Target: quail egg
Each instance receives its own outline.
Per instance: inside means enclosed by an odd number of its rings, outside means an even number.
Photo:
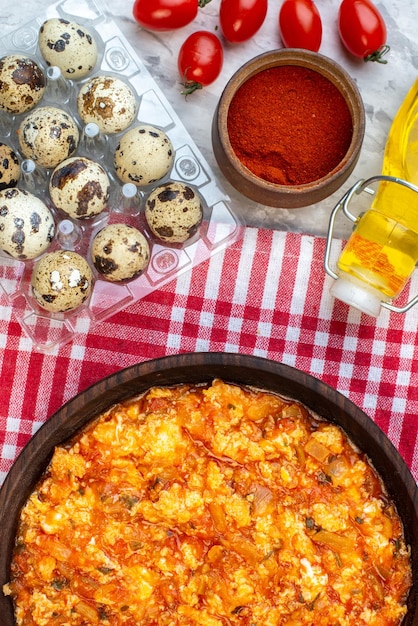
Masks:
[[[48,252],[37,261],[32,272],[31,283],[32,295],[41,308],[51,312],[64,312],[73,310],[83,304],[91,294],[93,282],[93,273],[86,259],[75,251],[59,250],[58,251]]]
[[[135,95],[129,85],[120,79],[104,75],[106,76],[96,76],[85,83],[80,89],[77,100],[77,105],[79,114],[84,123],[96,123],[101,132],[112,134],[120,132],[128,128],[134,120],[136,113],[136,100]]]
[[[73,118],[64,110],[51,106],[39,107],[27,115],[21,123],[18,132],[19,141],[22,152],[26,159],[31,159],[41,166],[47,168],[54,167],[74,153],[77,148],[79,140],[79,130]]]
[[[98,50],[96,41],[92,34],[84,27],[75,22],[60,18],[52,18],[47,20],[41,25],[38,38],[40,52],[48,66],[57,66],[61,71],[63,76],[70,79],[79,79],[89,74],[95,66],[98,56]]]
[[[21,171],[19,159],[14,150],[8,145],[0,142],[0,190],[17,186]]]
[[[35,61],[28,57],[23,57],[16,55],[8,55],[0,59],[0,108],[12,114],[19,114],[27,112],[36,106],[44,95],[46,84],[45,76],[41,68]]]
[[[54,237],[55,225],[52,213],[42,200],[28,192],[17,188],[0,190],[0,249],[17,259],[32,259],[40,255],[48,249]]]
[[[164,131],[151,125],[143,124],[129,130],[121,137],[114,154],[114,162],[116,173],[120,180],[125,183],[132,183],[138,186],[144,186],[159,180],[167,174],[172,166],[174,158],[174,150],[171,141]]]
[[[107,225],[96,234],[91,244],[91,256],[93,264],[99,273],[108,280],[114,282],[121,282],[131,280],[139,276],[148,265],[150,254],[149,245],[144,235],[137,229],[129,225],[120,223]]]
[[[54,170],[50,178],[49,191],[51,199],[56,208],[61,210],[72,218],[83,219],[88,219],[101,213],[106,207],[108,203],[110,190],[110,182],[107,173],[100,164],[85,157],[71,157],[58,165]]]
[[[197,231],[203,219],[203,210],[200,197],[192,187],[180,182],[167,182],[154,189],[150,194],[146,202],[145,215],[147,223],[153,234],[160,240],[171,243],[182,243],[193,236]]]

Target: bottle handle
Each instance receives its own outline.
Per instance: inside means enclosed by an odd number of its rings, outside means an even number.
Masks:
[[[408,187],[412,191],[418,193],[418,187],[403,179],[387,175],[377,175],[366,179],[362,179],[356,182],[342,197],[337,203],[331,213],[329,222],[324,260],[324,268],[326,273],[335,280],[339,278],[337,273],[332,268],[330,262],[330,256],[336,217],[341,209],[344,214],[351,222],[356,223],[359,219],[349,211],[348,206],[354,195],[358,195],[363,192],[373,195],[375,192],[370,187],[371,184],[382,181],[391,182]],[[418,303],[418,294],[402,307],[398,307],[387,302],[382,302],[381,306],[393,312],[402,313],[406,312]]]

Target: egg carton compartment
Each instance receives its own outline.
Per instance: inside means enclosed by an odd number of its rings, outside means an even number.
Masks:
[[[47,87],[43,97],[36,107],[55,106],[68,112],[77,123],[81,139],[74,156],[86,156],[102,165],[109,177],[111,191],[107,208],[92,219],[73,219],[56,208],[51,201],[48,191],[49,180],[52,170],[39,167],[22,154],[17,134],[20,124],[29,112],[13,115],[0,110],[0,143],[5,143],[15,151],[24,167],[17,186],[42,198],[53,214],[56,226],[54,238],[47,252],[63,249],[76,251],[89,261],[94,275],[94,284],[89,299],[79,307],[66,312],[52,313],[41,308],[32,296],[31,279],[34,266],[38,259],[19,260],[0,250],[0,303],[11,306],[12,313],[34,345],[40,352],[50,352],[149,294],[241,238],[243,226],[234,207],[234,202],[226,193],[181,121],[135,51],[112,20],[107,17],[97,0],[82,0],[74,7],[70,0],[63,0],[50,6],[47,12],[0,39],[0,56],[11,54],[28,56],[38,63],[47,77]],[[121,194],[124,186],[116,174],[113,162],[114,150],[124,132],[139,124],[150,124],[164,131],[174,147],[174,159],[170,171],[154,184],[137,188],[132,203]],[[118,76],[134,90],[137,104],[136,118],[123,132],[90,138],[85,136],[86,127],[78,114],[76,99],[82,84],[96,75]],[[98,47],[98,61],[93,70],[80,80],[55,80],[54,68],[48,68],[38,48],[39,29],[44,20],[59,17],[83,25],[94,34]],[[144,208],[148,196],[154,188],[168,181],[179,181],[192,187],[202,199],[203,220],[197,233],[183,244],[167,244],[156,238],[150,230],[145,219]],[[111,282],[98,273],[91,261],[90,248],[93,237],[104,225],[123,222],[135,226],[144,234],[150,249],[149,263],[140,276],[126,283]]]

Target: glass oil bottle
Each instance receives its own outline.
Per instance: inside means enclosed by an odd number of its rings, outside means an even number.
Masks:
[[[359,183],[344,197],[333,211],[337,211],[342,207],[345,213],[354,223],[354,229],[337,262],[337,274],[329,270],[326,258],[325,269],[336,279],[331,288],[332,295],[372,316],[378,316],[382,306],[395,310],[400,310],[390,304],[400,293],[408,281],[418,262],[418,78],[407,94],[394,119],[387,138],[381,175]],[[367,189],[369,183],[379,182],[371,207],[356,219],[352,216],[346,206],[349,198]]]

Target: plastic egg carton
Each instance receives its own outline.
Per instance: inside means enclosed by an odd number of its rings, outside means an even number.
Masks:
[[[56,80],[51,69],[46,91],[38,106],[53,105],[69,111],[79,126],[80,144],[75,156],[82,155],[102,163],[111,181],[111,196],[107,210],[91,220],[73,220],[55,210],[49,199],[48,184],[51,171],[36,167],[21,154],[17,137],[17,130],[22,120],[28,113],[12,116],[2,111],[0,117],[0,141],[12,147],[25,166],[18,185],[41,197],[53,211],[56,224],[55,238],[47,252],[57,249],[76,250],[90,262],[95,280],[91,296],[81,307],[65,313],[51,313],[39,307],[31,294],[30,280],[36,259],[23,261],[17,260],[0,251],[0,300],[11,306],[14,315],[38,351],[49,352],[72,340],[78,332],[84,332],[156,290],[239,239],[242,235],[242,225],[231,207],[231,202],[177,115],[139,57],[113,21],[107,17],[99,3],[93,0],[79,0],[74,9],[71,0],[64,0],[49,7],[47,13],[20,27],[0,40],[0,55],[19,54],[31,57],[42,67],[46,76],[48,69],[38,49],[39,28],[46,19],[60,17],[82,24],[95,36],[99,51],[98,63],[89,75],[77,81]],[[113,152],[122,134],[90,137],[77,112],[76,97],[81,85],[92,77],[103,74],[116,75],[128,82],[137,95],[137,117],[128,129],[140,123],[151,124],[163,130],[171,140],[175,151],[174,163],[170,172],[153,187],[138,189],[132,199],[127,187],[116,177],[113,165]],[[168,180],[182,181],[194,187],[202,198],[204,218],[198,234],[182,245],[166,245],[152,237],[144,218],[144,206],[147,196],[153,188]],[[150,261],[145,271],[132,282],[112,283],[99,275],[90,261],[89,248],[93,235],[105,225],[113,222],[133,224],[145,235],[150,246]]]

